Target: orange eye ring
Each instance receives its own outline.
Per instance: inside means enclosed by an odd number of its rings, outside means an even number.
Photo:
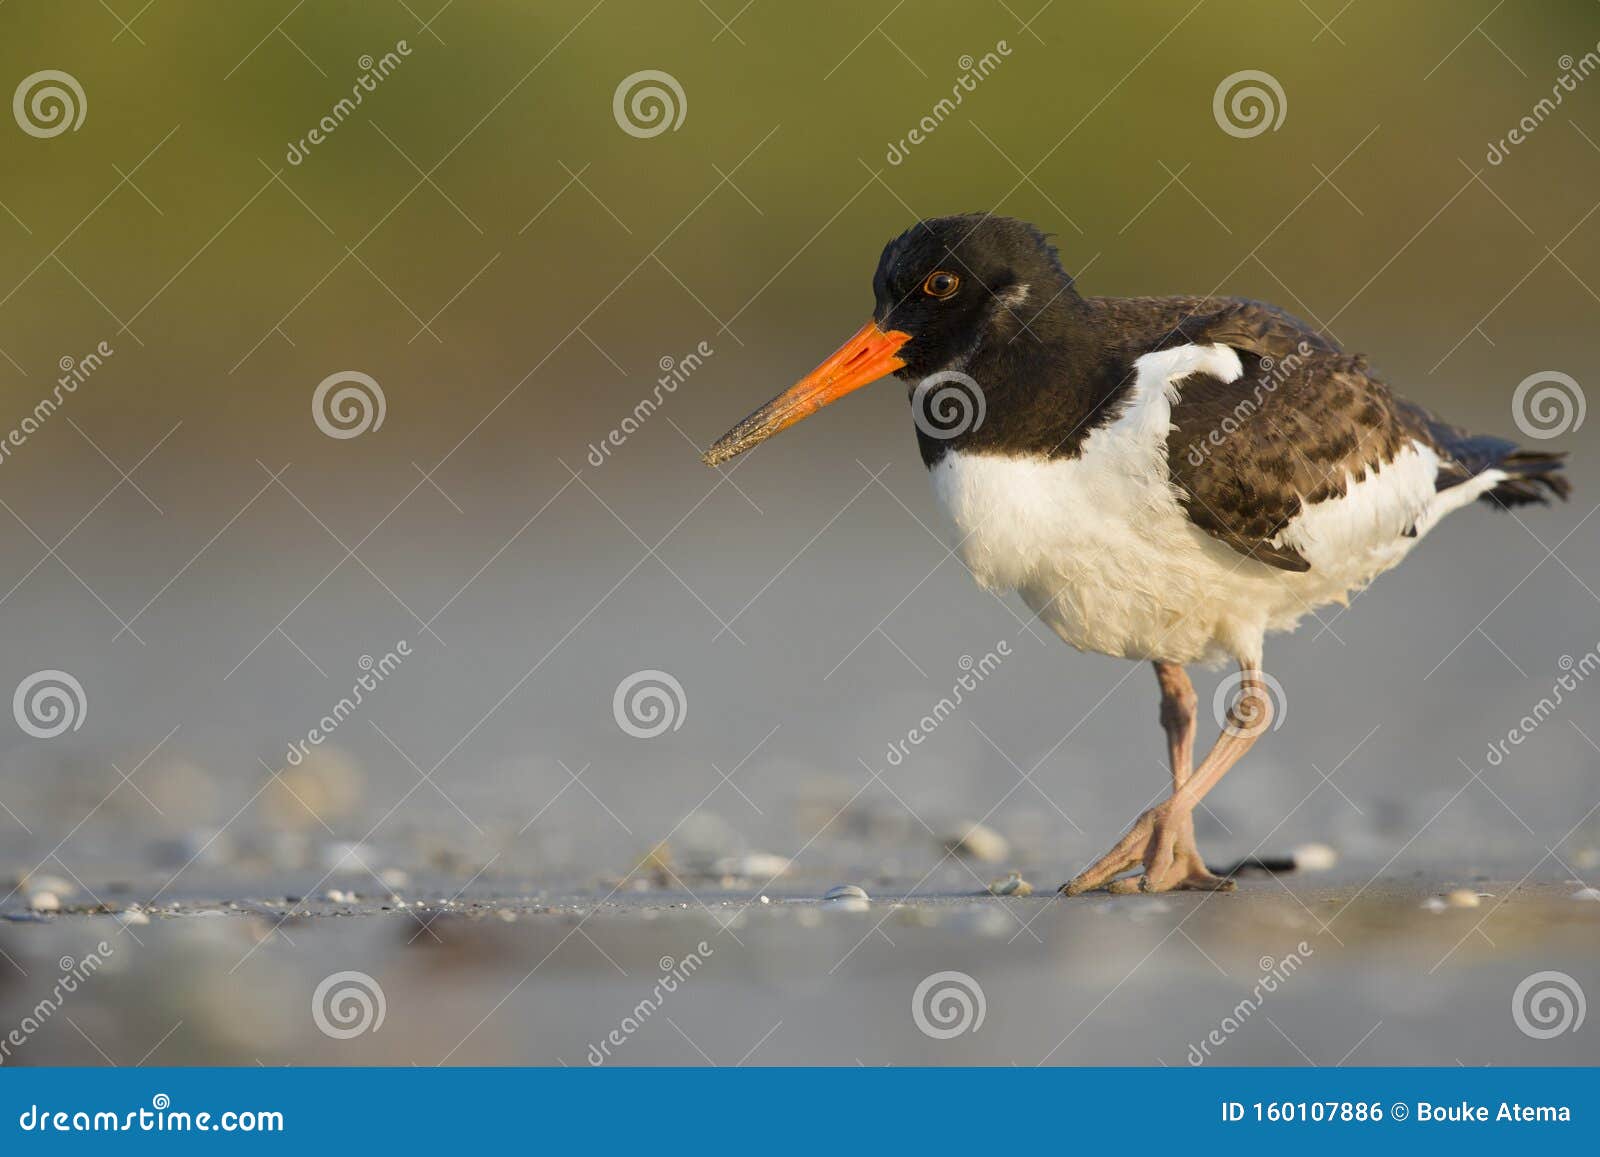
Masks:
[[[928,295],[937,299],[946,299],[955,293],[960,283],[960,276],[946,271],[940,270],[932,273],[926,278],[922,286],[923,292]]]

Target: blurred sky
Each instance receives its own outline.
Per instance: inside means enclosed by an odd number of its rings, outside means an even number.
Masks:
[[[70,671],[86,689],[83,727],[49,741],[0,730],[0,869],[25,870],[56,847],[70,864],[138,862],[152,840],[286,827],[398,846],[617,871],[689,814],[713,843],[790,852],[816,828],[797,800],[858,798],[938,824],[988,812],[1064,862],[1092,852],[1165,784],[1152,678],[1129,664],[1075,655],[1031,624],[1019,603],[981,593],[946,551],[897,385],[867,391],[716,476],[695,451],[812,365],[865,319],[878,249],[919,215],[994,209],[1051,230],[1085,293],[1237,293],[1279,302],[1367,354],[1397,390],[1468,426],[1513,435],[1512,390],[1538,370],[1599,381],[1600,79],[1583,82],[1498,165],[1485,156],[1600,38],[1595,4],[1083,3],[490,3],[11,3],[0,6],[0,75],[8,92],[46,68],[71,73],[88,102],[81,128],[43,139],[0,124],[0,432],[20,424],[61,372],[104,342],[115,352],[0,468],[0,691],[46,668]],[[1468,776],[1573,657],[1600,643],[1588,425],[1549,444],[1575,450],[1576,500],[1563,510],[1457,514],[1395,576],[1267,651],[1290,703],[1286,721],[1218,791],[1216,841],[1246,850],[1287,815],[1280,837],[1343,839],[1382,858],[1448,800],[1430,835],[1516,856],[1537,852],[1594,801],[1593,688],[1488,776],[1535,837]],[[413,652],[328,745],[357,770],[358,792],[324,798],[326,829],[254,793],[361,672],[404,638]],[[682,727],[649,741],[623,734],[611,714],[617,684],[642,669],[667,670],[686,690]],[[382,428],[336,440],[311,419],[317,383],[351,369],[379,381],[387,407]],[[883,756],[977,658],[1004,639],[1015,655],[911,761],[889,768]],[[1236,138],[1218,126],[1212,96],[1226,76],[1247,68],[1272,74],[1287,106],[1277,130]],[[678,129],[637,138],[613,116],[614,91],[642,69],[671,73],[685,98]],[[587,458],[675,361],[704,344],[712,354],[600,467]],[[885,156],[1000,41],[1009,53],[899,165]],[[401,40],[409,53],[300,164],[286,155]],[[1362,812],[1319,781],[1335,772]]]

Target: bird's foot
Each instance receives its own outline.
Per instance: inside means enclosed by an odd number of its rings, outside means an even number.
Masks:
[[[1207,868],[1196,846],[1191,810],[1177,807],[1169,800],[1144,812],[1120,842],[1091,866],[1059,889],[1069,897],[1101,888],[1116,894],[1178,890],[1229,891],[1236,889],[1234,880],[1216,875]],[[1143,867],[1140,875],[1123,877],[1122,873]]]

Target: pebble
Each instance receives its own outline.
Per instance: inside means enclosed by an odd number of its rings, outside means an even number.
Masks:
[[[76,894],[77,890],[73,883],[63,878],[50,875],[30,875],[26,881],[31,891],[46,893],[52,893],[59,897],[65,897],[69,898]]]
[[[747,879],[759,878],[772,880],[788,871],[792,862],[787,858],[776,854],[761,852],[753,852],[738,856],[728,857],[717,860],[714,866],[715,874]]]
[[[150,923],[149,916],[139,909],[129,909],[115,913],[114,917],[117,922],[124,926],[142,926]]]
[[[28,899],[28,908],[35,912],[58,912],[61,908],[61,901],[55,893],[50,891],[36,891],[30,893]]]
[[[830,889],[823,895],[823,901],[838,910],[856,912],[867,911],[870,906],[870,897],[864,889],[855,884],[844,884]]]
[[[1325,871],[1334,867],[1338,860],[1338,852],[1327,844],[1311,843],[1297,847],[1292,854],[1296,870],[1306,871]]]
[[[987,889],[991,894],[999,896],[1027,896],[1032,894],[1033,888],[1021,875],[1019,871],[1012,871],[1006,876],[990,882]]]
[[[1573,893],[1572,898],[1581,901],[1600,901],[1600,890],[1592,887],[1585,887]]]
[[[354,902],[356,898],[353,893],[349,893],[339,889],[329,889],[323,893],[323,899],[331,903],[342,904]]]
[[[957,854],[985,862],[1000,862],[1006,858],[1010,850],[1009,841],[992,829],[980,823],[963,823],[955,826],[955,833],[943,840],[945,848]]]

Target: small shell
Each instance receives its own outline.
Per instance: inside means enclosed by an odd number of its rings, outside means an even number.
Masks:
[[[1475,908],[1481,905],[1479,894],[1474,890],[1468,889],[1454,889],[1443,898],[1448,906],[1458,908]]]
[[[864,889],[855,884],[845,884],[830,889],[823,896],[824,903],[840,910],[855,912],[868,910],[870,903],[870,897]]]
[[[996,863],[1004,860],[1010,852],[1009,840],[980,822],[956,824],[955,833],[945,838],[944,845],[950,852],[984,862]]]
[[[1325,871],[1334,867],[1338,859],[1338,852],[1327,844],[1311,843],[1295,848],[1292,854],[1295,868],[1302,871]]]
[[[1032,894],[1032,886],[1025,880],[1018,871],[1012,871],[1007,876],[990,882],[988,889],[991,894],[999,896],[1027,896]]]

